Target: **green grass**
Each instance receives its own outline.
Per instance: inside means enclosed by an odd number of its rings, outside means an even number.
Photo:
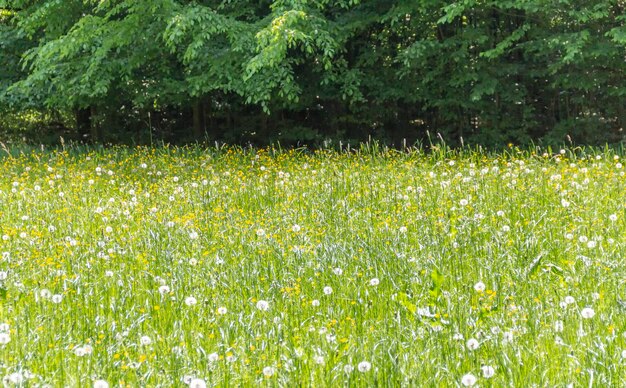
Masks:
[[[493,155],[477,150],[394,151],[367,146],[351,153],[333,151],[208,149],[192,147],[15,153],[0,160],[2,174],[0,180],[0,324],[0,358],[0,375],[8,382],[24,379],[23,386],[90,386],[99,379],[113,386],[181,386],[193,376],[211,386],[453,386],[471,382],[471,373],[479,386],[626,386],[626,213],[626,178],[617,155],[610,150],[575,149],[544,155],[513,148]],[[365,360],[372,367],[362,373],[357,366]],[[492,367],[493,377],[483,376]]]

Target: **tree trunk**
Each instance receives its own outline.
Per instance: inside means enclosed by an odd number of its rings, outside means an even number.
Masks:
[[[213,141],[217,141],[220,137],[219,128],[216,127],[214,120],[214,114],[212,108],[212,101],[208,98],[203,99],[204,127],[206,132],[209,139]]]
[[[100,127],[99,123],[97,119],[97,108],[91,105],[90,110],[90,129],[91,141],[94,142],[98,142],[100,139]]]
[[[79,108],[75,110],[76,127],[76,131],[80,137],[81,140],[86,140],[90,136],[91,118],[91,108]]]
[[[96,142],[100,140],[100,126],[97,120],[97,109],[93,106],[85,108],[79,108],[75,111],[76,123],[76,130],[82,140],[88,140],[92,142]]]
[[[269,129],[268,122],[269,116],[265,112],[261,111],[259,115],[259,133],[261,138],[265,139],[269,138]]]
[[[205,113],[204,104],[202,99],[199,99],[193,103],[193,135],[195,140],[201,140],[206,132],[205,119]]]

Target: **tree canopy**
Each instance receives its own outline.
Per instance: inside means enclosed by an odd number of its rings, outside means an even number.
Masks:
[[[448,2],[433,0],[188,0],[0,0],[0,110],[15,115],[31,112],[54,112],[73,133],[94,140],[126,141],[211,139],[233,142],[316,142],[326,139],[361,140],[371,136],[392,142],[421,140],[427,132],[438,132],[453,142],[462,139],[489,145],[531,141],[561,142],[568,136],[576,142],[620,141],[626,118],[626,0],[467,0]]]

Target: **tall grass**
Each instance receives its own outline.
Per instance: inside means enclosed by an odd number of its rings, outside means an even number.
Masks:
[[[626,385],[626,263],[625,179],[619,151],[582,148],[555,150],[510,148],[495,155],[478,148],[452,150],[442,145],[397,151],[372,143],[348,151],[215,148],[187,147],[40,150],[4,153],[0,183],[0,373],[7,385],[42,386],[179,386],[183,385],[358,386],[453,386],[457,385],[506,386]]]

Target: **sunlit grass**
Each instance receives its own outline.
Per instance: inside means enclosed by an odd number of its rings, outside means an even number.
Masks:
[[[0,373],[6,384],[32,386],[194,386],[214,385],[415,386],[552,386],[581,385],[622,386],[626,384],[626,249],[626,178],[618,155],[609,150],[566,150],[552,154],[511,149],[494,155],[469,150],[453,152],[442,147],[428,154],[418,150],[400,152],[364,146],[356,152],[255,150],[186,148],[83,150],[13,154],[1,160],[0,197]]]

